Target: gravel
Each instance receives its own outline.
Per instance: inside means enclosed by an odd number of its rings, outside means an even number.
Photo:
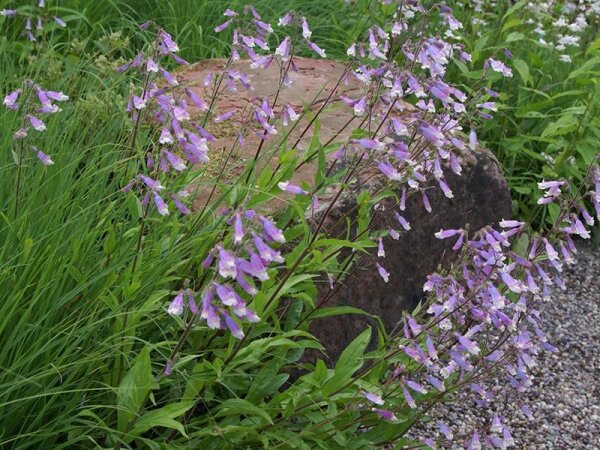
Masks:
[[[559,349],[558,353],[541,352],[531,373],[534,377],[533,385],[529,390],[514,397],[506,403],[494,405],[495,411],[479,409],[470,402],[460,402],[460,397],[453,403],[437,406],[432,418],[442,418],[454,429],[455,435],[469,435],[475,427],[479,429],[496,411],[511,431],[516,445],[511,448],[550,450],[600,449],[600,249],[585,244],[580,246],[576,265],[566,268],[563,279],[567,287],[566,291],[557,291],[551,301],[544,303],[541,311],[549,341]],[[430,436],[438,434],[433,422],[422,424],[413,436]],[[534,416],[534,420],[527,419],[518,406],[523,403],[529,406]],[[485,388],[495,391],[508,388],[501,380],[496,386],[488,384]]]

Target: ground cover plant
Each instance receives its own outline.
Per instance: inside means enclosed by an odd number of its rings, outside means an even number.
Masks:
[[[540,351],[555,351],[543,329],[543,301],[550,299],[552,286],[564,287],[559,274],[576,252],[573,238],[588,239],[600,211],[600,173],[595,152],[584,146],[596,132],[594,123],[596,40],[572,56],[573,72],[530,70],[534,56],[504,51],[527,24],[525,2],[510,8],[483,4],[480,11],[418,1],[338,2],[327,12],[315,2],[302,2],[297,11],[286,11],[279,2],[258,2],[253,6],[235,2],[144,2],[1,2],[0,21],[3,112],[0,119],[1,309],[0,444],[7,448],[371,448],[445,448],[455,443],[468,448],[504,448],[515,444],[502,418],[493,414],[485,425],[462,437],[442,418],[427,415],[435,404],[466,390],[482,408],[531,386],[529,371]],[[314,318],[350,312],[328,303],[361,256],[376,258],[379,275],[385,280],[395,275],[385,261],[385,243],[420,225],[406,221],[406,197],[417,196],[429,210],[428,192],[435,188],[452,198],[443,170],[461,173],[460,150],[475,150],[481,140],[496,150],[512,180],[520,216],[479,230],[442,229],[435,238],[453,240],[454,264],[428,278],[420,307],[398,319],[398,333],[368,328],[347,347],[333,367],[302,360],[303,350],[323,348],[307,330]],[[256,71],[275,64],[281,69],[277,90],[286,89],[298,55],[345,57],[344,76],[361,82],[360,95],[341,99],[349,116],[359,124],[347,141],[322,143],[315,131],[327,102],[315,114],[266,98],[255,98],[243,114],[214,113],[224,91],[249,89],[249,78],[229,66],[239,57]],[[225,156],[244,144],[251,132],[260,137],[254,156],[237,179],[224,178],[227,157],[217,171],[209,170],[216,124],[238,131]],[[361,187],[344,236],[331,237],[326,218],[362,171],[375,170],[385,182],[375,188]],[[225,69],[206,78],[201,93],[178,81],[178,67],[212,55],[228,57]],[[565,106],[531,105],[533,95],[559,95],[538,86],[552,75],[574,92],[559,97]],[[305,115],[314,138],[306,152],[287,136]],[[409,430],[423,420],[435,420],[439,432],[422,440],[409,439]],[[482,379],[506,376],[514,389],[494,395],[481,387]],[[315,179],[293,184],[293,173],[309,160],[318,160]],[[373,217],[383,205],[398,226],[378,232]],[[317,284],[326,278],[330,289],[324,301],[316,301]],[[551,128],[540,141],[522,130]],[[206,203],[196,203],[197,191],[208,187],[211,193]],[[269,202],[283,198],[285,207],[274,211]],[[274,170],[260,164],[272,158],[279,162]],[[584,16],[597,21],[592,2]],[[479,25],[474,16],[495,21]],[[377,348],[367,348],[376,333]],[[540,154],[556,155],[553,163]]]

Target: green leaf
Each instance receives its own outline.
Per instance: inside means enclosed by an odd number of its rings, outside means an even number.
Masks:
[[[169,404],[159,409],[147,412],[137,421],[130,434],[137,436],[155,427],[163,427],[177,430],[186,437],[184,428],[182,424],[174,419],[185,414],[188,410],[194,406],[194,401],[186,401]]]
[[[355,314],[371,316],[372,315],[358,308],[353,307],[349,306],[335,306],[337,307],[322,308],[315,311],[311,314],[311,318],[314,319],[334,316],[348,314]]]
[[[243,415],[253,417],[259,417],[263,419],[268,423],[273,424],[273,422],[269,414],[263,409],[243,399],[230,399],[225,401],[217,408],[216,417],[222,417],[236,415]]]
[[[501,32],[503,33],[508,30],[517,26],[521,25],[522,23],[521,19],[517,18],[513,18],[505,23],[502,28],[502,30]]]
[[[578,69],[570,73],[567,79],[568,80],[575,78],[590,71],[597,65],[600,64],[600,57],[593,57],[580,66]]]
[[[323,395],[327,396],[338,389],[351,378],[355,371],[362,367],[364,360],[364,353],[371,339],[371,329],[369,326],[351,342],[342,353],[335,366],[334,371],[334,376],[322,387]]]
[[[514,58],[513,63],[515,68],[519,74],[521,78],[525,84],[528,84],[530,76],[530,72],[528,64],[523,60],[518,58]]]
[[[502,18],[502,20],[506,19],[508,17],[518,10],[525,6],[526,2],[522,1],[519,1],[509,8],[508,9]]]
[[[505,40],[506,43],[508,43],[516,41],[520,41],[524,39],[525,39],[525,35],[523,33],[519,32],[512,32],[508,34],[506,39]]]
[[[137,357],[133,366],[122,379],[117,392],[118,418],[118,427],[119,431],[125,431],[129,425],[135,418],[154,383],[152,372],[149,347],[145,347]]]
[[[553,136],[557,136],[567,134],[575,130],[578,123],[578,119],[575,115],[569,114],[562,116],[557,120],[549,124],[544,130],[541,135],[542,138],[547,138]]]

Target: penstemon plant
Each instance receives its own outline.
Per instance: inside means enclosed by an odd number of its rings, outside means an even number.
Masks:
[[[343,351],[333,367],[301,359],[306,349],[324,349],[308,330],[313,319],[345,312],[329,305],[343,282],[364,256],[375,259],[379,276],[386,282],[395,274],[385,261],[385,243],[420,226],[407,220],[407,197],[418,196],[429,213],[434,211],[428,195],[434,188],[453,199],[445,173],[460,175],[463,154],[477,151],[479,125],[493,119],[499,94],[491,89],[491,79],[513,76],[508,53],[496,52],[484,61],[477,81],[458,85],[446,77],[452,62],[468,65],[472,57],[454,35],[464,26],[446,5],[386,0],[377,5],[391,21],[372,26],[347,50],[348,60],[333,90],[322,104],[297,111],[279,96],[292,83],[299,49],[325,58],[325,51],[314,41],[307,18],[291,10],[276,25],[265,22],[255,7],[224,11],[225,20],[214,31],[232,33],[231,54],[221,72],[208,74],[202,90],[179,80],[171,65],[187,65],[170,33],[150,22],[140,25],[141,33],[153,36],[131,61],[116,69],[131,91],[117,148],[119,159],[100,180],[115,191],[88,207],[101,209],[101,231],[91,247],[103,246],[91,282],[69,265],[69,273],[87,288],[70,303],[93,298],[102,315],[98,341],[108,348],[91,374],[65,370],[65,377],[92,379],[77,395],[75,410],[53,444],[87,448],[386,448],[432,448],[458,445],[471,449],[512,447],[516,443],[499,415],[464,437],[434,413],[436,405],[463,391],[484,408],[505,396],[516,395],[532,385],[530,370],[539,351],[556,351],[543,332],[543,302],[550,299],[553,287],[565,288],[560,276],[564,265],[574,263],[574,237],[589,239],[591,226],[600,218],[600,169],[595,158],[578,189],[565,179],[540,181],[540,206],[559,208],[552,229],[540,235],[522,221],[507,219],[479,230],[441,229],[434,237],[454,240],[452,265],[428,276],[421,305],[397,319],[395,331],[379,329],[376,348],[370,348],[372,329],[366,329]],[[276,64],[280,76],[272,98],[253,98],[241,112],[218,108],[224,91],[252,90],[251,77],[232,67],[238,60],[259,71]],[[209,170],[219,126],[232,126],[235,137],[222,154],[231,155],[241,146],[255,145],[252,159],[236,179],[226,176],[227,156],[215,177]],[[68,97],[30,84],[6,96],[3,104],[22,113],[24,126],[42,129],[29,96],[36,92],[44,113],[58,108],[49,100],[62,101]],[[307,150],[301,150],[302,137],[315,135],[321,114],[335,102],[345,110],[349,119],[337,135],[352,125],[350,138],[321,144],[316,134]],[[433,418],[439,432],[422,440],[411,437],[414,426]],[[497,393],[485,391],[483,380],[506,376],[513,390]],[[297,169],[318,159],[314,183],[294,181]],[[345,82],[357,82],[360,93],[351,99],[336,92]],[[316,282],[327,276],[330,289],[319,298]],[[208,184],[211,193],[203,204],[196,202],[199,190]],[[351,209],[334,220],[333,210],[350,201]],[[388,217],[398,226],[382,228],[380,219]],[[272,202],[283,197],[285,206],[275,209]],[[43,164],[53,163],[47,155],[38,154]],[[584,205],[594,205],[596,220]],[[282,37],[273,46],[275,28]]]
[[[45,32],[44,27],[48,28],[47,22],[51,19],[55,24],[62,28],[67,26],[64,20],[59,17],[49,14],[46,10],[46,0],[34,1],[32,5],[22,5],[15,9],[5,8],[0,11],[0,15],[12,19],[23,18],[23,35],[31,42],[36,42],[37,38]]]
[[[64,102],[70,98],[62,92],[45,90],[31,80],[26,80],[22,87],[4,96],[3,105],[9,110],[15,111],[20,117],[20,126],[12,136],[14,143],[13,155],[17,173],[15,185],[14,217],[18,216],[20,194],[23,189],[21,178],[22,172],[31,159],[28,155],[33,153],[43,165],[49,166],[55,164],[50,156],[45,153],[34,144],[38,140],[31,134],[44,132],[48,129],[43,121],[35,115],[47,115],[54,114],[62,110],[55,102]]]

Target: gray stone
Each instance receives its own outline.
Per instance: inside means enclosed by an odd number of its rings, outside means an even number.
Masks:
[[[446,169],[446,178],[454,194],[454,199],[447,199],[438,187],[427,191],[433,210],[430,214],[425,209],[420,195],[409,197],[403,215],[411,224],[412,229],[403,233],[397,241],[389,237],[384,238],[385,258],[377,258],[376,254],[361,258],[355,270],[351,272],[336,295],[328,301],[326,306],[348,305],[356,307],[381,318],[388,332],[392,331],[402,317],[403,312],[412,310],[422,298],[422,287],[428,275],[440,266],[447,267],[456,255],[451,249],[454,240],[440,241],[433,235],[442,228],[465,228],[474,231],[511,216],[511,201],[508,186],[494,157],[488,150],[482,149],[475,151],[465,151],[460,159],[463,170],[459,177]],[[311,330],[326,347],[329,359],[332,363],[344,348],[368,325],[376,329],[376,321],[361,315],[343,315],[314,320]],[[381,220],[378,229],[401,229],[390,210],[395,205],[385,204],[385,210],[376,213],[376,221]],[[333,220],[351,210],[354,203],[351,199],[332,212]],[[391,273],[389,282],[385,283],[378,273],[375,264],[376,260]],[[320,291],[321,298],[326,298],[329,287],[323,282]]]

